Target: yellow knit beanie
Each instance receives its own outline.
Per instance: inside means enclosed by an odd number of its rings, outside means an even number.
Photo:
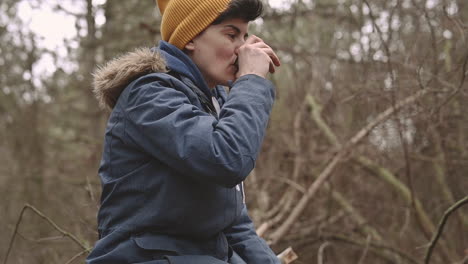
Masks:
[[[187,43],[194,38],[214,21],[222,12],[226,10],[231,0],[156,0],[162,16],[161,27],[161,31],[162,39],[174,45],[180,49],[183,50]]]

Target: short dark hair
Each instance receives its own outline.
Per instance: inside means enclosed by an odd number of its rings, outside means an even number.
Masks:
[[[227,9],[222,13],[213,21],[212,25],[221,24],[225,19],[238,18],[245,20],[243,21],[249,22],[254,20],[261,16],[263,11],[263,5],[261,0],[232,0],[229,4]]]

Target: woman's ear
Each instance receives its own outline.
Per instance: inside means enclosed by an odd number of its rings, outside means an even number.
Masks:
[[[192,39],[191,41],[190,41],[185,45],[184,49],[188,51],[194,51],[195,49],[195,45]]]

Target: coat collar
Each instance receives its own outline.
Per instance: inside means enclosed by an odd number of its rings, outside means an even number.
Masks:
[[[105,108],[112,109],[115,105],[120,95],[127,85],[141,76],[152,73],[166,72],[170,73],[172,72],[182,76],[188,79],[196,86],[209,98],[212,96],[211,92],[203,78],[201,73],[198,68],[193,62],[188,55],[174,46],[162,40],[157,47],[152,49],[146,48],[139,48],[132,52],[129,52],[110,61],[102,67],[100,67],[94,72],[93,91],[101,106]]]
[[[201,90],[208,96],[211,96],[211,93],[200,71],[190,57],[181,50],[169,43],[164,41],[160,41],[158,48],[157,48],[165,59],[167,63],[167,67],[169,71],[173,71],[188,78]]]

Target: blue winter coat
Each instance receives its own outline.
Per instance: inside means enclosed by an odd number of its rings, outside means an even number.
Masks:
[[[104,150],[99,172],[102,184],[101,206],[98,215],[98,226],[100,238],[86,262],[91,264],[106,263],[227,263],[244,263],[233,260],[239,256],[247,263],[280,263],[263,239],[257,236],[243,200],[242,183],[254,167],[264,135],[274,99],[274,86],[267,80],[255,75],[243,76],[234,82],[228,95],[222,86],[210,91],[196,66],[186,54],[170,44],[162,41],[157,49],[141,49],[118,58],[99,70],[95,77],[95,91],[102,104],[112,108],[105,135]],[[211,100],[213,95],[222,107],[218,116]],[[151,261],[163,257],[167,260]]]

